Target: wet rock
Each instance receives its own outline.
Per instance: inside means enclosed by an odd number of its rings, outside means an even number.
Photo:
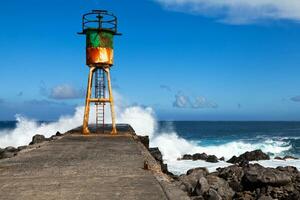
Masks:
[[[225,159],[226,158],[222,157],[218,160],[223,161],[225,161]]]
[[[221,198],[227,200],[232,199],[235,193],[229,185],[225,180],[217,176],[212,175],[208,175],[206,178],[210,187],[210,188],[214,189]]]
[[[218,162],[218,158],[214,155],[209,155],[205,161],[207,162],[216,163]]]
[[[277,156],[273,159],[280,160],[284,160],[284,159],[278,156]]]
[[[206,160],[208,157],[209,156],[205,153],[197,153],[192,155],[192,160]]]
[[[138,136],[140,135],[137,136],[140,142],[148,149],[149,149],[149,136]]]
[[[271,158],[266,154],[264,153],[260,150],[253,150],[255,151],[247,152],[243,154],[238,157],[234,156],[226,162],[231,163],[241,163],[246,162],[246,163],[250,161],[263,160],[268,160]]]
[[[284,160],[289,159],[294,159],[294,160],[298,159],[298,158],[291,156],[287,155],[283,157]]]
[[[183,157],[179,159],[183,160],[192,160],[193,158],[193,156],[189,154],[185,154],[182,156]]]
[[[194,198],[191,199],[221,199],[252,200],[258,200],[256,199],[267,200],[275,199],[282,200],[300,200],[300,172],[294,167],[289,166],[287,167],[266,168],[258,164],[248,164],[249,155],[244,155],[245,159],[238,163],[239,164],[223,168],[218,168],[216,172],[208,173],[205,168],[197,168],[189,170],[186,175],[181,175],[179,179],[181,182],[181,188]]]
[[[47,141],[47,140],[44,135],[42,135],[36,134],[38,135],[34,135],[32,139],[32,140],[29,145],[31,145],[41,143]]]
[[[169,172],[171,176],[172,174],[168,171],[168,167],[167,164],[161,163],[161,169],[163,173],[169,174]]]
[[[203,160],[207,162],[214,162],[212,163],[218,162],[218,158],[214,155],[208,155],[205,153],[196,153],[192,155],[188,154],[184,154],[181,159],[180,157],[179,160]]]
[[[204,177],[200,177],[200,179],[198,180],[193,192],[192,193],[192,194],[197,196],[206,195],[210,188],[210,187],[206,178]]]
[[[243,187],[241,183],[243,176],[244,176],[244,172],[242,167],[235,165],[230,166],[225,168],[219,168],[217,169],[218,173],[218,176],[226,180],[231,188],[235,191],[237,192],[241,192],[243,189]]]
[[[273,168],[265,168],[258,164],[252,164],[244,168],[243,186],[248,189],[253,189],[264,186],[268,185],[275,186],[283,186],[288,184],[291,183],[291,177],[290,175],[279,170],[277,170]]]
[[[299,172],[300,173],[297,169],[297,168],[292,166],[288,166],[284,167],[280,166],[276,168],[278,170],[289,173],[290,174],[294,174],[292,175],[297,176],[298,173],[300,176]]]
[[[159,149],[160,148],[154,147],[156,148],[149,148],[149,151],[154,158],[159,162],[163,162],[163,158],[161,153]]]
[[[58,131],[57,131],[55,135],[56,136],[62,136],[63,134]]]
[[[190,196],[194,195],[193,194],[194,188],[196,187],[197,183],[197,179],[195,179],[192,177],[187,176],[185,175],[181,175],[181,177],[180,175],[178,179],[180,182],[180,189],[187,193]]]
[[[164,164],[163,159],[163,157],[159,149],[160,148],[149,148],[149,151],[151,154],[160,165],[161,167],[162,172],[166,174],[175,179],[177,179],[177,176],[176,176],[172,173],[168,171],[168,169],[167,164]]]
[[[187,175],[196,175],[200,177],[202,177],[208,175],[209,173],[207,169],[208,168],[203,167],[199,167],[197,168],[189,169],[186,174]]]
[[[193,193],[198,182],[198,181],[201,177],[205,177],[208,173],[208,171],[206,168],[198,167],[200,168],[196,168],[188,170],[186,175],[183,175],[179,176],[179,181],[181,182],[181,186],[180,186],[183,191],[187,192],[190,196],[194,194]]]

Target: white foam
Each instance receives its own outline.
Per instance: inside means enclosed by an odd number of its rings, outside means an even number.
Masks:
[[[54,134],[58,131],[62,133],[82,125],[83,120],[84,106],[78,106],[72,116],[64,116],[60,117],[58,121],[50,123],[45,123],[39,124],[36,120],[27,118],[26,116],[16,115],[17,124],[15,129],[1,130],[0,132],[0,147],[3,148],[9,146],[13,146],[15,147],[23,145],[27,145],[35,134],[41,134],[47,137],[49,137]],[[152,108],[144,108],[136,106],[126,107],[121,106],[122,98],[118,93],[114,92],[116,107],[117,119],[117,123],[126,123],[131,124],[137,133],[145,135],[153,136],[155,131],[156,122]],[[93,105],[90,111],[90,123],[95,123],[95,110]],[[109,106],[105,106],[106,119],[106,123],[111,123],[110,113]]]
[[[284,160],[270,159],[272,160],[267,160],[253,161],[249,163],[257,163],[265,167],[268,167],[275,168],[279,166],[284,166],[282,167],[289,166],[293,166],[297,168],[299,171],[300,169],[300,162],[299,158],[298,160],[290,159]]]
[[[15,147],[28,144],[31,140],[33,135],[37,134],[41,134],[49,137],[54,134],[58,131],[62,132],[62,133],[67,131],[78,126],[82,123],[82,119],[83,107],[78,107],[75,112],[73,116],[61,116],[57,122],[49,123],[43,123],[41,124],[32,119],[29,119],[23,116],[17,115],[16,118],[17,121],[16,128],[11,130],[2,130],[0,133],[0,147],[15,146]]]
[[[232,164],[222,161],[215,163],[206,162],[201,160],[191,161],[193,160],[180,160],[174,161],[168,161],[168,170],[176,175],[185,174],[190,169],[200,167],[206,167],[210,173],[216,171],[217,168],[221,167],[226,167],[232,165]]]
[[[221,157],[225,157],[225,159],[229,159],[235,155],[237,156],[248,151],[252,151],[257,149],[261,149],[264,152],[268,153],[272,153],[276,155],[281,153],[281,152],[289,150],[293,146],[286,144],[288,143],[280,142],[278,143],[274,141],[272,143],[270,140],[266,141],[262,141],[261,143],[257,143],[253,144],[240,141],[229,142],[224,144],[218,145],[202,146],[192,141],[188,141],[178,136],[176,133],[172,132],[173,133],[162,133],[153,138],[152,137],[151,146],[156,146],[160,147],[163,155],[166,160],[176,160],[182,156],[183,154],[187,154],[202,153],[204,152],[211,155],[215,155],[219,158]]]
[[[176,175],[185,174],[190,169],[200,167],[205,167],[207,168],[209,172],[214,172],[218,168],[228,167],[229,166],[233,164],[225,162],[224,161],[220,161],[216,163],[211,163],[200,160],[192,161],[194,160],[172,160],[167,162],[169,171],[170,171]],[[269,159],[271,160],[267,160],[253,161],[249,163],[257,163],[265,167],[275,168],[279,166],[284,166],[282,167],[289,166],[293,166],[300,170],[300,160],[296,160],[290,159],[285,160]]]
[[[292,146],[282,141],[280,142],[271,139],[269,140],[264,140],[260,143],[253,144],[240,141],[229,142],[221,145],[216,145],[204,146],[194,141],[189,141],[177,135],[177,133],[170,127],[167,128],[168,131],[161,132],[157,132],[157,123],[153,109],[136,106],[124,107],[124,101],[118,93],[115,93],[116,103],[117,123],[128,123],[134,128],[137,134],[150,136],[150,146],[154,146],[159,147],[165,160],[169,166],[170,170],[176,173],[185,173],[187,169],[195,167],[206,167],[211,171],[215,170],[218,167],[222,167],[230,164],[224,162],[214,163],[209,163],[202,161],[178,161],[176,160],[184,154],[200,153],[204,152],[211,155],[215,155],[220,158],[224,156],[226,160],[235,155],[237,156],[247,151],[251,151],[256,149],[260,149],[264,152],[279,154],[290,149]],[[23,116],[17,116],[17,124],[15,129],[9,130],[2,130],[0,133],[0,147],[25,145],[29,143],[33,135],[38,134],[42,134],[48,137],[56,133],[56,131],[65,132],[78,126],[82,125],[84,106],[80,106],[76,108],[73,116],[61,116],[57,122],[39,124],[35,120],[27,118]],[[299,167],[299,161],[263,161],[262,165],[266,166],[291,165]],[[111,123],[110,115],[107,115],[106,119],[107,119],[106,123]],[[91,124],[95,121],[94,117],[90,117]],[[106,113],[110,114],[108,105],[106,107]],[[91,109],[91,116],[94,116],[94,109]]]

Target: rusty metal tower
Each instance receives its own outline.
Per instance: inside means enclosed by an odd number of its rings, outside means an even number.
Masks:
[[[105,115],[104,110],[106,102],[110,104],[112,123],[112,129],[111,134],[117,134],[114,107],[114,102],[111,83],[110,70],[113,64],[113,39],[115,35],[120,35],[117,31],[117,17],[105,10],[92,10],[92,11],[83,15],[82,20],[82,31],[80,34],[86,35],[86,63],[89,68],[89,72],[87,90],[86,95],[85,108],[82,133],[87,134],[91,133],[88,127],[90,108],[90,104],[95,102],[96,112],[96,131],[102,127],[103,133],[105,128],[104,119]],[[108,88],[108,97],[106,97],[106,81]],[[92,88],[94,85],[94,95],[92,98]],[[94,78],[94,84],[92,83]]]

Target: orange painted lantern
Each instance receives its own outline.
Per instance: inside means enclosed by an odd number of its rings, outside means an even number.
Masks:
[[[87,65],[92,66],[106,65],[113,66],[113,59],[114,55],[113,48],[113,43],[114,35],[121,35],[117,31],[117,20],[115,16],[111,14],[106,11],[99,10],[95,10],[90,13],[83,15],[83,31],[81,34],[86,34],[86,61]]]

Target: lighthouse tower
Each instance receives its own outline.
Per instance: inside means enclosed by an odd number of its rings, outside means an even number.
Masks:
[[[114,104],[111,82],[110,70],[113,65],[113,59],[114,55],[113,46],[114,48],[113,40],[115,35],[120,35],[117,31],[117,18],[110,12],[103,10],[92,10],[92,11],[83,15],[82,20],[82,31],[80,34],[86,35],[86,63],[89,68],[88,82],[87,86],[85,106],[82,134],[91,134],[88,126],[89,120],[90,107],[91,103],[95,104],[96,114],[96,130],[104,130],[105,127],[104,120],[105,115],[104,110],[106,104],[110,104],[110,108],[112,121],[112,127],[111,134],[117,134]],[[108,97],[106,97],[106,92],[108,89]]]

